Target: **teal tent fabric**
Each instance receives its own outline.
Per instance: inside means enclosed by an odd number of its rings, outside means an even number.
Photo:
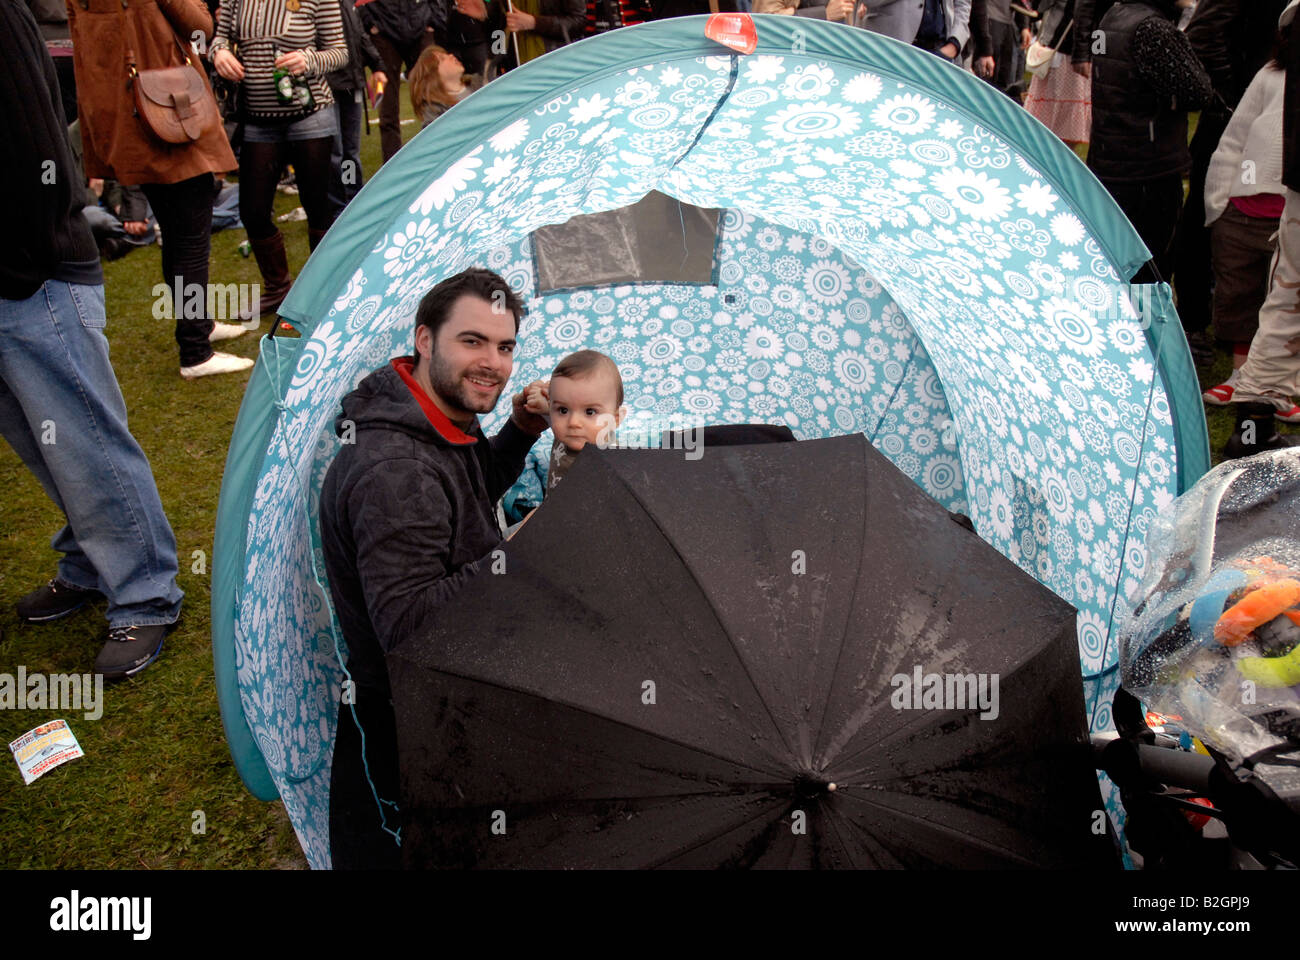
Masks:
[[[758,50],[741,56],[704,38],[704,18],[683,18],[616,31],[557,50],[488,85],[415,138],[364,187],[308,262],[282,311],[303,335],[263,351],[232,440],[220,509],[213,600],[214,657],[227,737],[244,781],[259,798],[282,797],[312,866],[328,866],[328,779],[342,672],[316,538],[317,493],[339,442],[331,431],[339,400],[364,374],[410,348],[416,303],[434,283],[472,264],[498,269],[528,299],[511,390],[548,373],[562,355],[585,346],[609,353],[620,365],[632,414],[620,437],[709,422],[783,422],[802,438],[861,432],[938,501],[971,516],[979,535],[1079,609],[1080,658],[1092,727],[1104,730],[1117,677],[1113,621],[1145,570],[1144,534],[1155,513],[1209,468],[1208,442],[1194,369],[1165,286],[1128,286],[1148,252],[1106,192],[1068,149],[1022,110],[981,82],[932,56],[871,33],[815,22],[758,16]],[[712,285],[633,284],[535,294],[530,235],[541,226],[634,203],[653,189],[698,206],[724,209]],[[482,421],[489,433],[504,419],[505,404]],[[541,483],[535,472],[513,494]]]

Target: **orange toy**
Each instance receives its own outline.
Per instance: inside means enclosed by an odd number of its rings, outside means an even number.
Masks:
[[[1284,614],[1300,626],[1300,611],[1290,609],[1300,604],[1300,582],[1292,578],[1267,578],[1222,614],[1215,625],[1214,637],[1226,646],[1238,646],[1258,627]]]

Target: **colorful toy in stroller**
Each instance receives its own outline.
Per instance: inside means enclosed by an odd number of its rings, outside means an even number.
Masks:
[[[1300,454],[1288,449],[1217,467],[1161,516],[1148,537],[1149,566],[1133,616],[1121,629],[1122,689],[1114,701],[1118,739],[1098,743],[1098,764],[1119,784],[1130,820],[1127,832],[1130,845],[1148,866],[1296,866],[1300,861]],[[1221,822],[1223,830],[1207,828],[1207,816]],[[1139,700],[1159,715],[1142,711]]]

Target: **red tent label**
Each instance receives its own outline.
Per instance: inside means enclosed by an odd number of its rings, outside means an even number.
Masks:
[[[757,44],[756,27],[750,14],[736,13],[719,13],[711,16],[706,24],[705,33],[708,38],[744,54],[751,54],[756,48]]]

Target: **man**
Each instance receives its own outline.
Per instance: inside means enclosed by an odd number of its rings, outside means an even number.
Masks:
[[[326,474],[321,493],[320,522],[324,558],[336,613],[349,652],[348,673],[331,778],[331,848],[335,867],[400,867],[396,843],[398,778],[396,732],[385,655],[437,617],[438,608],[473,575],[502,538],[493,506],[521,473],[526,455],[547,423],[526,410],[523,390],[513,398],[513,416],[490,442],[482,436],[476,414],[492,411],[510,375],[522,302],[504,280],[490,271],[474,268],[441,282],[423,298],[416,315],[415,356],[398,358],[368,376],[343,402],[337,432],[348,440]]]
[[[1236,425],[1222,452],[1227,459],[1298,445],[1296,437],[1279,434],[1273,417],[1279,409],[1291,406],[1293,396],[1300,392],[1300,44],[1291,42],[1282,55],[1286,74],[1283,117],[1283,177],[1285,205],[1279,224],[1278,245],[1272,264],[1269,292],[1259,315],[1259,330],[1255,336],[1232,398],[1236,408]],[[1279,28],[1294,22],[1300,0],[1292,0],[1279,17]]]
[[[1097,48],[1092,61],[1092,122],[1087,165],[1108,190],[1140,235],[1162,277],[1169,274],[1172,236],[1183,202],[1182,176],[1190,169],[1187,112],[1205,107],[1214,98],[1211,83],[1186,39],[1173,23],[1181,13],[1177,0],[1117,0],[1100,20],[1099,29],[1104,39],[1104,49]],[[1151,282],[1149,267],[1144,267],[1137,282]]]
[[[0,242],[0,431],[66,517],[67,523],[51,542],[62,554],[55,578],[17,602],[18,617],[29,623],[44,623],[69,615],[92,601],[108,597],[109,636],[93,667],[108,681],[134,675],[157,659],[165,635],[180,616],[182,593],[176,583],[176,545],[158,495],[148,460],[128,429],[125,405],[109,359],[102,274],[95,242],[82,213],[84,180],[70,152],[54,68],[33,18],[25,4],[0,3],[0,167],[10,175],[12,222],[23,228],[5,231]]]
[[[359,16],[351,0],[339,0],[343,28],[349,56],[346,66],[327,74],[327,81],[334,96],[334,104],[338,125],[331,154],[332,174],[327,192],[336,217],[360,190],[363,184],[360,154],[361,128],[364,110],[363,98],[366,90],[365,69],[370,68],[373,84],[378,88],[388,84],[380,56],[369,35],[362,26]]]
[[[356,8],[362,25],[369,34],[382,62],[382,72],[388,81],[380,102],[380,130],[383,161],[390,159],[403,145],[400,120],[401,81],[403,66],[409,75],[424,48],[436,42],[435,32],[444,30],[446,23],[446,9],[442,2],[429,3],[424,0],[371,0]]]

